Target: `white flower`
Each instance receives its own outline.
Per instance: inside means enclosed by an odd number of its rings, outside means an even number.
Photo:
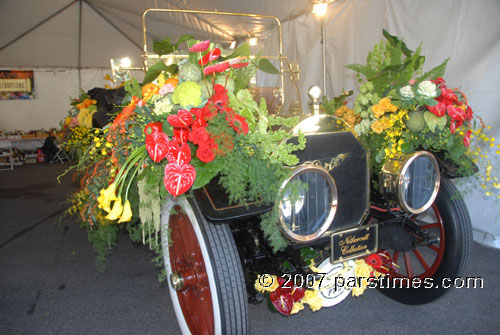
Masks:
[[[411,86],[410,85],[406,85],[400,89],[400,93],[403,98],[409,99],[414,98],[414,94]]]
[[[418,94],[427,98],[431,98],[436,96],[437,94],[436,85],[432,82],[428,80],[422,82],[418,85],[417,92]]]
[[[155,101],[154,106],[154,111],[153,109],[154,114],[159,115],[165,114],[169,114],[172,110],[173,106],[170,101],[168,97],[165,97],[165,98]]]

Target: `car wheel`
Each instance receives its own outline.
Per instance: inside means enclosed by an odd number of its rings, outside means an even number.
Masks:
[[[440,237],[436,242],[428,245],[420,245],[412,250],[403,252],[388,250],[394,264],[399,265],[390,270],[388,278],[398,287],[379,288],[382,293],[395,300],[407,304],[421,304],[430,302],[440,297],[449,290],[442,285],[447,286],[453,283],[453,279],[462,275],[469,256],[472,239],[471,223],[468,211],[464,202],[460,197],[456,188],[450,180],[442,178],[439,192],[435,202],[427,211],[410,218],[431,236]],[[417,284],[412,287],[406,287],[412,281]],[[416,243],[423,241],[416,236],[415,237]]]
[[[170,295],[179,325],[183,334],[246,334],[248,329],[248,314],[247,297],[243,274],[237,249],[230,229],[227,224],[214,224],[207,222],[194,200],[184,198],[168,199],[162,208],[161,221],[161,238]]]

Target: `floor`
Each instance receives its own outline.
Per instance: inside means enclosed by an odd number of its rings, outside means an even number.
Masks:
[[[34,164],[16,167],[14,171],[0,171],[0,334],[179,334],[166,283],[158,282],[151,254],[145,247],[135,245],[125,236],[121,236],[118,246],[109,257],[106,272],[102,274],[96,269],[94,253],[85,233],[72,217],[56,222],[66,207],[65,196],[76,189],[69,176],[63,177],[59,185],[55,178],[69,166],[58,164]],[[500,250],[484,247],[474,242],[471,258],[464,276],[483,277],[483,289],[452,289],[442,298],[430,304],[417,306],[402,305],[389,299],[376,290],[369,290],[359,298],[348,297],[342,304],[313,313],[308,308],[297,315],[288,318],[269,311],[266,304],[249,305],[250,334],[358,334],[362,333],[379,334],[437,333],[482,334],[497,333],[500,326],[499,302],[500,298]]]

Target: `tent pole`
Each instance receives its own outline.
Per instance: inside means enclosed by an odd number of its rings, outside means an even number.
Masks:
[[[78,43],[78,83],[79,93],[82,89],[81,76],[81,55],[82,35],[82,0],[79,0],[79,22]]]
[[[322,53],[322,57],[323,77],[323,94],[326,98],[327,96],[327,90],[326,69],[326,42],[325,21],[325,17],[324,15],[321,19],[321,33]]]

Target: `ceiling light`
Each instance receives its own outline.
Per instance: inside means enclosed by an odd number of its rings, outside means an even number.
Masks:
[[[328,5],[335,0],[309,0],[309,2],[313,4],[313,8],[312,13],[319,17],[324,17],[326,14],[328,10]]]
[[[248,42],[250,46],[254,46],[257,45],[257,38],[253,37],[249,39]]]
[[[230,45],[230,49],[234,49],[236,45],[236,41],[232,41]]]

